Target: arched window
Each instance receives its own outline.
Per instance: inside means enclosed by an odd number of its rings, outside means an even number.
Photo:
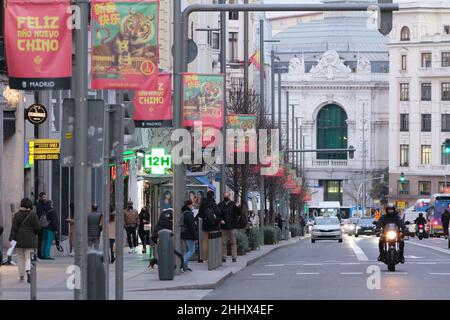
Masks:
[[[406,26],[404,26],[401,30],[401,41],[409,41],[410,39],[410,31],[408,27]]]
[[[346,149],[347,147],[348,134],[347,115],[343,108],[335,104],[330,104],[323,107],[319,112],[317,118],[317,149]],[[347,152],[339,152],[337,153],[317,153],[317,159],[347,159]]]

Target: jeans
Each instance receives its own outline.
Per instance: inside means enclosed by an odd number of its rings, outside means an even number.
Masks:
[[[188,263],[192,256],[194,255],[195,251],[195,240],[184,240],[186,251],[183,257],[184,268],[187,269],[188,267]]]
[[[139,229],[138,233],[141,240],[142,246],[143,244],[143,248],[145,251],[146,245],[148,245],[150,242],[150,231],[146,231],[143,229]]]
[[[132,249],[138,246],[137,241],[136,227],[125,227],[125,228],[127,235],[128,244],[131,250]]]
[[[38,233],[38,250],[37,254],[39,258],[43,256],[43,236],[44,230],[41,229]]]
[[[43,237],[43,244],[42,253],[44,258],[46,258],[50,257],[50,254],[53,241],[55,237],[55,232],[51,230],[45,229],[44,228]]]

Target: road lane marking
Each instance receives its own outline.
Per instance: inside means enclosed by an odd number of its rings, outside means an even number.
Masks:
[[[362,275],[365,273],[361,272],[342,272],[339,274],[344,275]]]
[[[411,241],[407,243],[417,246],[427,248],[444,253],[450,255],[450,250],[448,249],[439,248],[427,245],[421,244],[415,242],[411,242]]]
[[[305,263],[307,264],[303,264],[303,266],[321,266],[324,264],[322,263]]]
[[[319,273],[317,272],[313,272],[315,273],[295,273],[298,275],[319,275]]]
[[[428,273],[431,275],[441,275],[450,276],[450,273]]]
[[[325,263],[343,263],[343,261],[325,261]]]
[[[359,265],[362,263],[358,263],[354,262],[356,263],[340,263],[340,265]]]
[[[265,265],[265,267],[282,267],[286,265],[284,264],[267,264],[269,265]]]
[[[405,256],[406,259],[422,259],[425,257],[419,257],[412,255],[407,256],[409,255]]]
[[[383,274],[388,275],[408,275],[408,272],[386,272]]]
[[[272,276],[276,274],[274,273],[263,273],[259,274],[252,274],[252,276]]]
[[[434,262],[418,262],[415,264],[422,265],[435,265],[438,263]]]
[[[349,242],[351,247],[353,250],[356,256],[359,261],[369,261],[368,257],[367,257],[363,251],[355,242],[356,241],[353,241]]]

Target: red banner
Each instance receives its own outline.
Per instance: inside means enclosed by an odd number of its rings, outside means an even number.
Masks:
[[[137,0],[93,0],[91,5],[92,63],[92,68],[91,72],[93,89],[112,89],[147,90],[153,86],[153,82],[157,81],[158,67],[158,44],[159,12],[159,1]]]
[[[165,127],[171,127],[173,115],[172,108],[172,83],[171,74],[159,74],[157,81],[149,91],[137,91],[133,101],[135,108],[133,119],[134,119],[136,127],[144,128]]]
[[[71,19],[70,0],[44,0],[38,1],[8,0],[5,7],[5,40],[8,69],[9,83],[10,88],[22,90],[58,90],[71,88],[72,64],[72,31],[66,24]]]

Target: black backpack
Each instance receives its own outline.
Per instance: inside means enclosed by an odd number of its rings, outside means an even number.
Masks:
[[[208,230],[216,230],[218,227],[219,221],[213,209],[214,208],[209,207],[205,209],[205,214],[203,223]]]

